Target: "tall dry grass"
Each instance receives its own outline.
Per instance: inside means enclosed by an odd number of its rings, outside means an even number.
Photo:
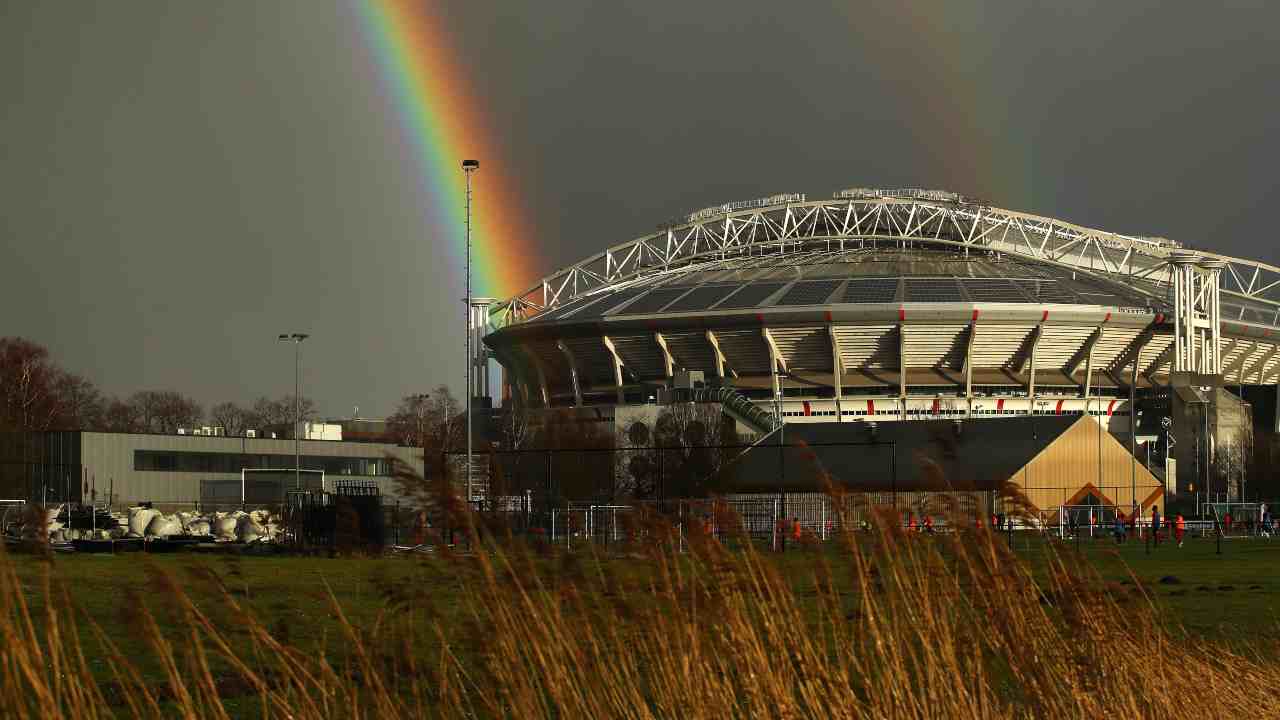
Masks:
[[[745,546],[730,550],[713,538],[694,538],[682,554],[662,521],[645,528],[648,541],[621,557],[606,558],[587,551],[567,556],[476,538],[476,553],[433,558],[432,571],[452,577],[463,613],[444,615],[409,588],[399,588],[375,623],[357,627],[332,603],[346,652],[325,655],[289,644],[241,605],[235,592],[223,587],[216,620],[168,578],[162,612],[137,602],[136,631],[145,638],[162,681],[146,682],[136,659],[128,657],[77,606],[52,567],[37,587],[23,587],[8,557],[0,560],[0,714],[18,718],[229,718],[232,704],[245,717],[287,718],[442,717],[682,718],[765,717],[1171,717],[1188,713],[1224,717],[1256,716],[1280,680],[1280,666],[1210,644],[1179,641],[1161,624],[1139,584],[1118,595],[1063,554],[1053,556],[1041,581],[999,539],[979,531],[929,538],[903,534],[894,521],[879,517],[871,531],[843,536],[839,551],[813,552],[804,580],[785,579],[774,557]],[[90,658],[108,663],[110,680],[94,680]],[[26,600],[33,591],[47,599],[36,612]]]

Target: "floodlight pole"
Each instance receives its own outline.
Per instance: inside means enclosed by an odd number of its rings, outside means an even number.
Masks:
[[[294,421],[295,459],[295,490],[301,490],[300,475],[300,430],[301,426],[300,411],[300,344],[310,336],[304,333],[288,333],[278,335],[278,342],[292,342],[295,346],[295,414]]]
[[[472,441],[473,369],[474,361],[471,344],[473,309],[471,303],[471,211],[472,195],[471,174],[479,168],[478,160],[463,160],[462,167],[464,173],[466,189],[465,202],[465,260],[466,324],[466,337],[465,341],[467,370],[466,404],[465,412],[466,420],[466,489],[468,510],[472,501]]]

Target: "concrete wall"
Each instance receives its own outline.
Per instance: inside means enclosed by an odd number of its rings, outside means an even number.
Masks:
[[[1173,434],[1176,439],[1172,454],[1177,460],[1177,492],[1209,492],[1226,495],[1234,500],[1240,496],[1242,478],[1246,477],[1253,454],[1253,419],[1250,405],[1223,388],[1214,388],[1206,392],[1190,392],[1185,388],[1174,387],[1171,412]],[[1209,402],[1197,402],[1192,394],[1197,394]],[[1205,437],[1206,419],[1208,435]]]
[[[115,494],[111,501],[116,505],[150,501],[163,504],[193,504],[200,498],[200,480],[239,480],[240,472],[208,472],[141,470],[135,468],[135,453],[139,450],[230,454],[278,455],[289,468],[293,466],[294,444],[292,440],[252,438],[96,433],[81,433],[81,457],[84,469],[95,484],[98,500],[107,500],[109,490]],[[308,467],[304,456],[355,458],[383,458],[389,455],[418,468],[421,464],[421,450],[384,444],[303,440],[300,446],[304,469]],[[396,495],[395,481],[388,476],[349,475],[338,478],[375,480],[384,494],[394,501]]]

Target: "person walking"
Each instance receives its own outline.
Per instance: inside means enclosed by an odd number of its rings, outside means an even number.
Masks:
[[[802,525],[798,517],[794,515],[792,523],[792,538],[798,545],[802,538],[803,530]]]
[[[1158,507],[1153,504],[1151,512],[1151,529],[1153,544],[1158,547],[1160,537],[1161,523],[1161,516]]]
[[[1224,514],[1223,521],[1223,525],[1225,529],[1225,534],[1229,535],[1231,531],[1233,519],[1229,511]]]
[[[1181,513],[1177,513],[1174,527],[1175,537],[1178,547],[1182,547],[1183,543],[1183,539],[1186,527],[1186,523],[1185,519]]]
[[[1113,532],[1116,544],[1122,544],[1125,539],[1125,525],[1124,514],[1121,512],[1117,512],[1114,521],[1113,528]]]

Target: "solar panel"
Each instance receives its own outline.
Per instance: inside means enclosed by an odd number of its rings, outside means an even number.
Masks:
[[[958,302],[963,300],[955,279],[907,279],[905,283],[905,300],[917,302]]]
[[[635,298],[649,289],[648,287],[634,287],[617,292],[613,295],[608,302],[602,303],[601,307],[606,306],[610,309],[597,313],[604,316],[617,310],[624,304]]]
[[[893,302],[896,298],[898,283],[898,278],[874,278],[872,279],[858,279],[850,280],[844,291],[840,302],[849,303],[884,303]]]
[[[822,304],[840,284],[842,280],[822,280],[818,281],[807,281],[797,282],[789,288],[777,302],[776,305],[813,305]]]
[[[720,304],[716,309],[733,309],[754,307],[785,285],[785,283],[775,282],[767,282],[747,285]]]
[[[973,300],[981,302],[1026,302],[1026,298],[1011,281],[1000,279],[976,279],[966,278],[961,280],[964,288]]]
[[[738,285],[721,285],[719,286],[705,286],[695,289],[687,295],[681,298],[667,308],[667,312],[678,312],[698,310],[704,310],[710,307],[738,288]]]
[[[1053,280],[1020,280],[1015,282],[1032,297],[1039,302],[1056,303],[1077,303],[1076,296]]]
[[[546,312],[537,317],[535,321],[546,321],[562,319],[603,299],[607,294],[592,297],[576,299]]]
[[[665,288],[655,289],[626,307],[621,314],[640,314],[651,313],[659,311],[668,304],[689,290],[688,286],[681,288]]]

